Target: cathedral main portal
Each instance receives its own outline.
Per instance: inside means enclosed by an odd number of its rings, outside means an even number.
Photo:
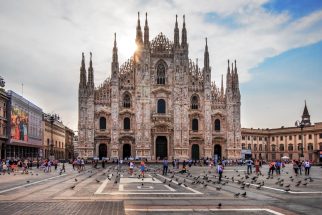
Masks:
[[[168,149],[167,138],[164,136],[158,136],[156,139],[156,159],[160,159],[161,160],[165,158],[166,157],[168,157]]]

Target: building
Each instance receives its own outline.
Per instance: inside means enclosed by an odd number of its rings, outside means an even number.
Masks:
[[[9,90],[7,93],[9,97],[8,107],[10,111],[9,110],[10,128],[10,140],[6,146],[6,157],[10,159],[18,159],[27,158],[34,159],[39,157],[42,153],[42,113],[42,109],[37,106],[23,97],[14,92]]]
[[[74,131],[71,129],[65,126],[65,159],[70,159],[74,158],[74,147],[73,143],[74,139]]]
[[[222,79],[220,88],[211,80],[212,72],[207,42],[205,42],[203,67],[189,59],[189,45],[187,39],[187,30],[184,16],[180,42],[177,16],[174,25],[173,41],[169,40],[163,33],[158,34],[154,39],[150,40],[148,21],[146,16],[143,33],[138,15],[135,40],[137,49],[131,58],[119,67],[116,35],[112,53],[111,76],[95,88],[94,81],[94,70],[91,53],[87,76],[84,53],[82,57],[80,70],[78,131],[79,139],[77,151],[81,157],[106,157],[117,158],[140,157],[155,160],[164,158],[197,159],[204,157],[220,159],[225,158],[240,158],[241,152],[240,99],[239,83],[236,62],[230,65],[228,60],[226,84],[225,91]]]
[[[9,128],[8,117],[8,102],[9,98],[7,94],[3,88],[1,87],[4,87],[4,83],[1,77],[0,77],[3,83],[0,87],[0,160],[4,158],[5,158],[5,152],[6,144],[8,143],[9,137],[10,136],[8,132],[9,132]]]
[[[66,150],[65,146],[66,144],[65,127],[58,115],[54,114],[47,114],[43,113],[43,131],[44,129],[43,138],[43,148],[44,152],[43,156],[44,158],[65,159],[65,150]]]
[[[305,103],[305,105],[301,121],[305,125],[302,132],[301,127],[285,127],[269,129],[256,129],[242,128],[242,153],[250,153],[252,158],[268,160],[280,160],[284,156],[288,157],[290,160],[295,159],[303,159],[322,163],[322,122],[311,125],[309,112]],[[303,151],[304,159],[301,155],[301,149],[303,145]]]

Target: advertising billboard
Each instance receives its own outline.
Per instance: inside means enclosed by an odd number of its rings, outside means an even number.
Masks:
[[[28,117],[28,113],[16,107],[12,107],[11,116],[11,139],[14,140],[18,140],[27,142],[28,140],[28,123],[29,119]]]

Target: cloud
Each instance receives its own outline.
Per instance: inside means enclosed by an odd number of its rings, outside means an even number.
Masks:
[[[263,6],[269,0],[257,0],[233,1],[219,0],[215,1],[201,0],[197,2],[192,0],[185,1],[173,0],[163,1],[131,0],[119,2],[115,1],[36,1],[2,1],[0,12],[0,65],[2,69],[2,73],[7,83],[7,88],[20,92],[22,81],[25,87],[25,96],[31,98],[46,111],[59,111],[64,121],[71,121],[72,128],[77,130],[77,93],[81,52],[85,52],[88,63],[89,52],[93,51],[93,56],[96,86],[100,84],[109,76],[113,41],[113,33],[117,31],[117,37],[120,63],[131,57],[134,50],[135,30],[137,19],[137,11],[141,11],[141,26],[144,22],[143,14],[147,11],[149,21],[151,41],[161,31],[173,40],[174,16],[178,13],[180,30],[182,25],[182,15],[186,14],[190,58],[194,60],[199,57],[199,62],[203,62],[204,37],[208,37],[210,56],[210,61],[212,68],[212,79],[219,83],[221,75],[225,73],[227,59],[237,59],[238,68],[241,82],[246,82],[252,79],[250,70],[269,58],[291,49],[314,43],[322,39],[322,11],[316,11],[298,19],[291,19],[287,11],[277,12],[265,10]],[[209,20],[209,14],[214,16]]]

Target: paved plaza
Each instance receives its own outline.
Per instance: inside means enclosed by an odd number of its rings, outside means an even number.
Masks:
[[[218,184],[218,176],[214,168],[196,166],[192,166],[187,174],[180,174],[177,169],[170,168],[170,172],[166,176],[162,175],[162,166],[155,164],[147,164],[148,169],[144,178],[140,177],[138,167],[132,176],[128,173],[128,168],[124,163],[121,167],[110,163],[105,169],[100,167],[95,169],[88,165],[85,171],[79,172],[67,164],[66,173],[59,174],[59,170],[46,173],[38,169],[34,169],[23,175],[19,172],[4,175],[0,174],[0,214],[124,214],[129,215],[148,214],[249,214],[322,214],[322,168],[312,166],[310,176],[301,175],[295,176],[290,165],[287,165],[280,176],[267,177],[268,165],[261,168],[262,175],[257,176],[253,174],[245,175],[246,166],[231,166],[225,167],[222,182]]]

